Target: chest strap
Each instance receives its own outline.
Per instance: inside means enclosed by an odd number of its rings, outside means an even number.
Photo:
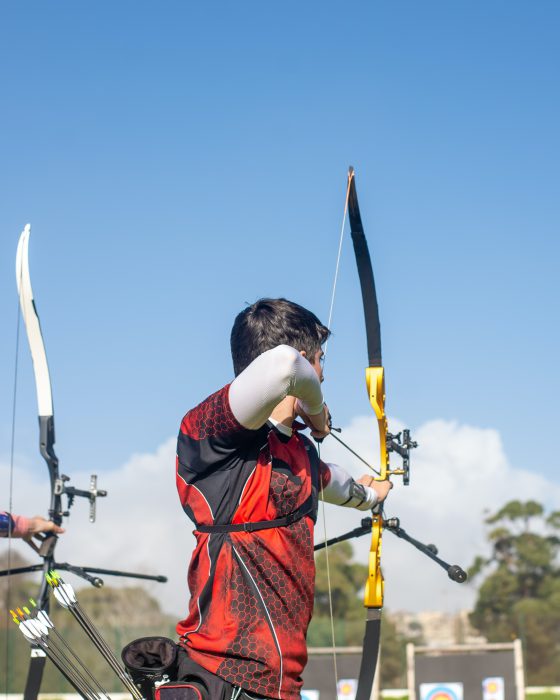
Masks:
[[[196,530],[202,533],[219,533],[242,532],[251,532],[259,530],[269,529],[289,526],[307,515],[313,515],[314,507],[314,499],[311,494],[300,507],[286,516],[277,519],[234,524],[214,525],[197,525]]]

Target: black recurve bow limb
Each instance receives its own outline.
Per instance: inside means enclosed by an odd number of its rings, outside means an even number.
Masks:
[[[394,475],[402,476],[404,485],[409,485],[410,450],[418,446],[411,438],[408,428],[395,435],[389,432],[385,410],[385,379],[382,358],[379,314],[374,275],[367,241],[365,237],[357,196],[354,171],[351,166],[348,173],[345,214],[347,208],[361,289],[364,312],[368,357],[368,366],[366,370],[366,385],[369,399],[377,420],[379,434],[380,456],[380,466],[378,471],[333,432],[329,434],[339,442],[378,476],[374,480],[383,481]],[[368,577],[365,588],[364,604],[368,611],[357,690],[355,700],[370,700],[377,669],[381,634],[381,616],[384,600],[384,581],[381,566],[381,549],[383,528],[406,541],[444,569],[451,580],[461,584],[467,580],[467,574],[460,566],[450,564],[440,558],[434,544],[427,545],[412,537],[400,526],[399,518],[384,518],[383,503],[373,508],[372,518],[364,518],[360,526],[342,535],[315,545],[315,552],[333,544],[364,535],[371,531]],[[390,455],[394,451],[402,459],[402,467],[394,469],[390,467]],[[344,226],[342,230],[334,286],[335,290]],[[334,297],[334,289],[329,318],[330,327]]]
[[[401,475],[406,486],[409,482],[409,450],[417,445],[410,440],[410,431],[403,431],[403,435],[392,435],[388,430],[385,408],[385,379],[382,358],[380,323],[374,275],[369,250],[362,223],[356,190],[354,169],[350,167],[348,174],[348,210],[351,232],[361,289],[364,312],[368,357],[368,366],[366,370],[366,385],[369,399],[377,420],[379,434],[380,456],[379,482],[393,475]],[[367,616],[356,700],[369,700],[371,694],[377,668],[381,631],[381,616],[384,599],[384,582],[381,566],[381,553],[383,522],[383,508],[381,504],[373,509],[368,578],[365,589],[364,604],[367,609]],[[393,450],[402,457],[402,468],[391,470],[389,455]]]

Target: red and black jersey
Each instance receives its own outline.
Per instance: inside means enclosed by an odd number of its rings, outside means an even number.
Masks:
[[[180,643],[195,662],[232,684],[259,695],[290,700],[300,698],[301,674],[307,660],[305,636],[312,612],[314,589],[313,525],[316,517],[319,462],[317,453],[309,439],[297,433],[288,438],[268,424],[257,430],[246,429],[237,422],[229,406],[229,384],[192,410],[182,420],[177,453],[177,485],[182,507],[198,528],[207,529],[217,525],[217,531],[203,532],[195,528],[196,544],[189,567],[188,582],[191,596],[187,618],[177,624]],[[220,526],[265,522],[289,516],[311,500],[311,517],[302,517],[289,525],[251,531],[220,531]]]

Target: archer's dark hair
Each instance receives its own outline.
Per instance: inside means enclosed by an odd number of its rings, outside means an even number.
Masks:
[[[257,357],[264,352],[280,345],[285,344],[306,352],[307,357],[311,360],[331,333],[312,312],[297,304],[282,298],[276,299],[264,298],[259,300],[239,313],[235,320],[231,334],[231,352],[236,376],[241,372]]]

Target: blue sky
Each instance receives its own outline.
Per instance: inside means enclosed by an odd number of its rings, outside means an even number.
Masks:
[[[31,275],[51,367],[59,453],[63,471],[110,474],[135,454],[152,453],[176,433],[180,417],[193,404],[230,379],[229,333],[235,313],[259,296],[287,296],[327,318],[349,164],[356,167],[358,192],[378,285],[390,414],[414,428],[436,420],[497,432],[511,468],[540,472],[557,485],[558,457],[550,444],[558,428],[558,300],[560,116],[558,27],[560,8],[557,2],[429,2],[190,3],[182,2],[12,3],[2,6],[0,23],[1,87],[0,319],[4,330],[1,348],[0,462],[9,461],[17,300],[13,262],[19,233],[31,221]],[[326,396],[336,422],[343,426],[370,412],[363,381],[366,354],[360,294],[349,238],[345,244],[327,365]],[[16,425],[16,460],[43,476],[38,454],[34,385],[26,341],[22,335]],[[502,505],[502,493],[494,492],[489,507]],[[480,460],[480,488],[484,490],[484,452]]]

